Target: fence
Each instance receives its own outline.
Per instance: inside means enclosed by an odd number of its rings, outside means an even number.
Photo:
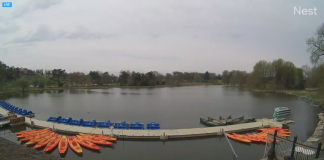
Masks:
[[[236,160],[237,156],[238,157],[230,142],[226,134],[225,135],[225,131],[222,129],[223,134],[227,140],[231,148],[233,155],[233,160]]]
[[[315,160],[315,159],[320,157],[324,157],[324,150],[321,150],[321,142],[317,145],[306,142],[299,141],[296,136],[292,138],[287,137],[283,137],[277,136],[277,135],[276,131],[275,134],[272,134],[268,133],[267,138],[267,143],[266,143],[264,156],[263,158],[267,157],[271,159],[275,157],[279,160],[293,159],[298,160]]]

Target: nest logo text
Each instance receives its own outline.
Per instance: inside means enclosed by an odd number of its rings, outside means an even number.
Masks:
[[[294,15],[317,15],[317,9],[316,7],[312,8],[308,8],[296,7],[295,5],[294,10]]]

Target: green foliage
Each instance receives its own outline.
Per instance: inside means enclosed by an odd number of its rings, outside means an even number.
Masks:
[[[204,75],[204,81],[207,82],[210,78],[209,72],[207,70]]]
[[[222,82],[228,86],[229,85],[231,76],[227,70],[224,70],[222,74]]]
[[[57,83],[60,88],[61,86],[62,88],[63,84],[60,80],[62,78],[66,78],[67,76],[67,74],[65,70],[59,69],[55,69],[53,70],[52,71],[52,77],[55,79],[57,79]]]
[[[32,82],[33,86],[36,87],[38,86],[39,82],[39,80],[38,79],[34,79]]]
[[[296,89],[301,89],[299,90],[305,89],[305,77],[303,71],[303,69],[299,68],[297,68],[297,72],[296,83]]]
[[[96,84],[100,84],[101,77],[99,71],[91,71],[90,70],[89,75],[94,83]]]
[[[28,88],[30,84],[30,81],[26,80],[28,79],[21,78],[19,79],[15,82],[15,84],[16,86],[20,88],[21,88],[22,92],[24,92],[26,88]]]

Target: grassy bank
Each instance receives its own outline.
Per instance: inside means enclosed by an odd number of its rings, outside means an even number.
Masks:
[[[255,92],[272,93],[279,93],[291,95],[296,96],[301,96],[310,98],[315,100],[321,103],[323,107],[324,101],[324,95],[323,91],[317,90],[318,89],[309,90],[311,89],[307,89],[305,90],[251,90]]]

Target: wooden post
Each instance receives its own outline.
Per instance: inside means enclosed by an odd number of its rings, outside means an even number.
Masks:
[[[290,157],[293,158],[294,156],[295,148],[295,144],[297,140],[297,136],[295,134],[292,148],[291,155]]]
[[[268,152],[268,160],[274,160],[275,154],[275,147],[277,132],[277,131],[276,129],[273,137],[273,141],[270,149]],[[269,137],[269,132],[268,135]]]
[[[318,145],[315,158],[319,158],[319,156],[321,149],[322,144],[321,141]]]

